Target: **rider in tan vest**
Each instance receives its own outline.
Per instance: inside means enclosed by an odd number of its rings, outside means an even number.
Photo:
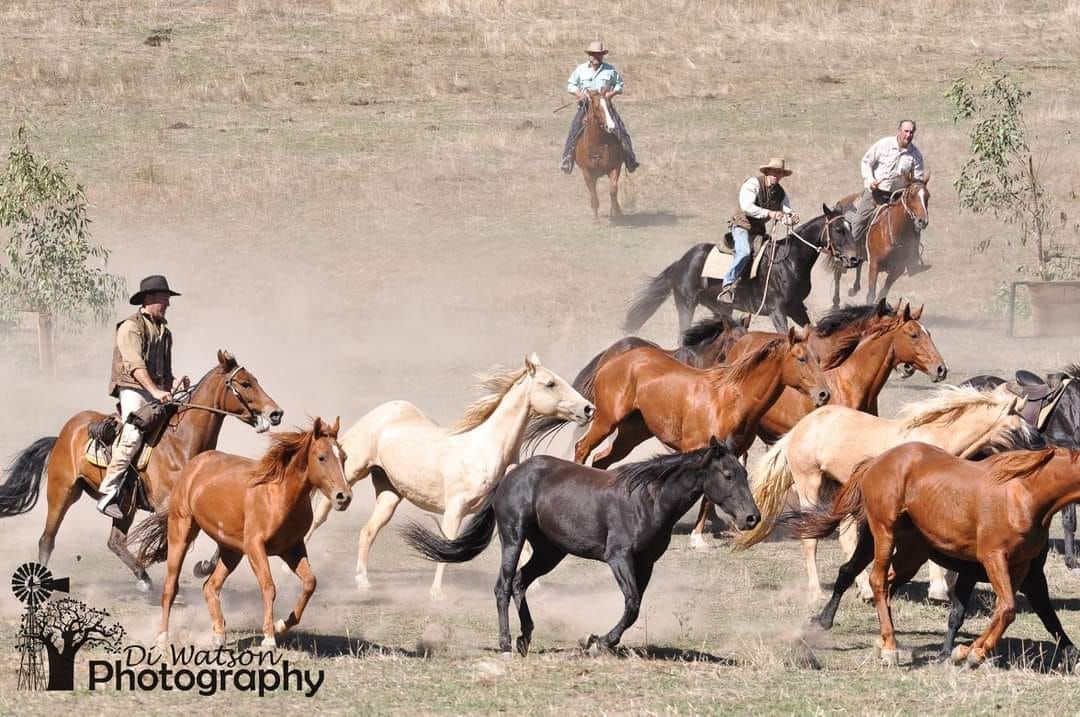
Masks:
[[[154,275],[142,279],[139,291],[130,298],[130,304],[141,307],[137,312],[118,324],[116,328],[109,394],[119,400],[123,425],[108,468],[99,487],[102,496],[98,503],[98,510],[116,520],[123,517],[118,500],[123,478],[143,445],[143,434],[130,422],[131,414],[153,401],[169,402],[172,391],[187,384],[187,378],[178,379],[173,376],[171,358],[172,336],[164,317],[171,297],[181,295],[171,290],[164,276]]]

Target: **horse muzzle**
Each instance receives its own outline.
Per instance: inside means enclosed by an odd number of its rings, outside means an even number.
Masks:
[[[852,269],[857,268],[861,260],[858,256],[840,256],[840,262],[843,267],[847,269]]]
[[[910,378],[916,371],[915,367],[909,363],[905,362],[897,365],[895,371],[904,379]]]
[[[330,498],[334,511],[343,511],[348,507],[351,502],[352,496],[351,491],[335,491]]]
[[[931,374],[932,382],[937,383],[946,379],[948,374],[947,364],[939,363]]]
[[[595,414],[595,406],[589,402],[582,409],[574,411],[571,419],[578,425],[583,427],[589,423]]]
[[[928,219],[920,218],[916,218],[914,222],[915,227],[920,231],[924,230],[928,225]]]
[[[820,388],[812,392],[811,399],[816,408],[827,404],[831,396],[830,392],[826,389]]]

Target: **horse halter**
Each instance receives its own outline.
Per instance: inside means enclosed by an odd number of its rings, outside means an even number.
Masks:
[[[914,181],[903,188],[894,192],[893,196],[897,198],[897,202],[902,206],[906,214],[913,224],[920,221],[913,210],[909,207],[907,195],[910,189],[918,184],[925,187],[925,183],[918,181]],[[927,215],[928,222],[928,209],[924,202],[923,207]]]
[[[236,398],[240,403],[243,410],[247,413],[246,420],[243,414],[230,412],[210,406],[188,403],[193,392],[206,378],[201,379],[195,387],[186,391],[187,399],[176,402],[180,404],[180,411],[192,409],[197,409],[224,416],[232,416],[252,425],[258,422],[259,413],[253,410],[249,403],[235,386],[235,379],[239,372],[244,370],[244,366],[238,364],[233,370],[228,373],[225,379],[225,386]]]
[[[790,234],[819,253],[827,253],[832,259],[839,259],[839,253],[836,249],[831,237],[831,224],[837,221],[846,221],[842,214],[826,219],[824,228],[822,234],[824,238],[824,242],[820,245],[812,243],[797,233],[793,227],[789,230]]]

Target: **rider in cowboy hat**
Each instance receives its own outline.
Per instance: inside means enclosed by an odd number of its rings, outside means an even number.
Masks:
[[[771,219],[791,226],[799,222],[799,216],[792,212],[788,196],[780,184],[781,179],[792,174],[792,170],[786,168],[784,158],[773,158],[759,168],[760,176],[748,178],[742,185],[739,194],[739,208],[731,220],[731,232],[734,242],[734,255],[732,265],[723,279],[723,287],[719,295],[720,299],[729,301],[733,298],[738,279],[751,255],[751,236],[766,236],[768,232],[766,223]]]
[[[124,423],[99,489],[102,495],[97,509],[115,520],[123,517],[118,501],[123,478],[143,445],[143,434],[129,420],[133,412],[153,401],[164,403],[172,399],[171,392],[188,384],[187,376],[179,379],[173,377],[171,360],[172,336],[164,316],[172,298],[181,294],[171,290],[164,275],[152,275],[141,280],[139,291],[130,297],[130,304],[140,307],[138,311],[117,325],[115,333],[114,352],[108,394],[119,400],[120,410]]]
[[[609,100],[623,91],[623,79],[616,69],[610,64],[604,61],[604,56],[609,52],[600,40],[594,40],[585,51],[590,59],[576,67],[568,80],[567,91],[576,96],[579,101],[578,109],[573,119],[560,164],[560,168],[567,174],[572,172],[574,161],[574,147],[583,127],[583,122],[588,106],[588,91],[601,92]],[[609,102],[608,107],[625,155],[625,162],[628,173],[635,171],[638,165],[629,134],[613,105]]]

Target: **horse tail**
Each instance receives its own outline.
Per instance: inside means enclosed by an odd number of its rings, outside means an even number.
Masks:
[[[787,494],[794,484],[794,478],[788,463],[787,452],[790,432],[774,444],[752,471],[751,484],[755,504],[758,506],[761,520],[753,530],[740,532],[734,542],[733,549],[744,550],[762,541],[771,534],[784,506]]]
[[[141,565],[146,566],[165,561],[168,553],[168,528],[169,510],[167,507],[144,520],[133,529],[128,536],[127,545],[134,548],[136,557]]]
[[[401,534],[407,544],[428,559],[436,562],[451,563],[460,563],[470,561],[486,549],[492,540],[496,523],[493,492],[476,514],[472,516],[458,537],[452,540],[446,538],[424,528],[414,521],[401,530]]]
[[[564,419],[553,416],[532,416],[527,424],[522,441],[522,450],[531,455],[538,449],[541,442],[552,437],[568,423],[570,419]],[[571,385],[581,396],[591,403],[595,403],[594,399],[595,391],[595,378],[602,361],[610,349],[606,349],[594,356],[578,374]]]
[[[875,456],[858,463],[849,479],[836,494],[831,507],[819,506],[809,510],[788,512],[781,516],[776,522],[789,530],[797,537],[807,539],[821,539],[830,536],[844,520],[849,517],[857,523],[865,522],[865,506],[861,483]]]
[[[622,328],[627,334],[637,332],[641,327],[657,310],[672,292],[672,283],[682,257],[671,264],[658,275],[651,278],[647,284],[637,291],[632,299]]]
[[[0,517],[13,516],[27,512],[35,506],[40,494],[41,481],[48,463],[48,459],[58,437],[42,437],[18,454],[7,469],[8,478],[0,487]]]

